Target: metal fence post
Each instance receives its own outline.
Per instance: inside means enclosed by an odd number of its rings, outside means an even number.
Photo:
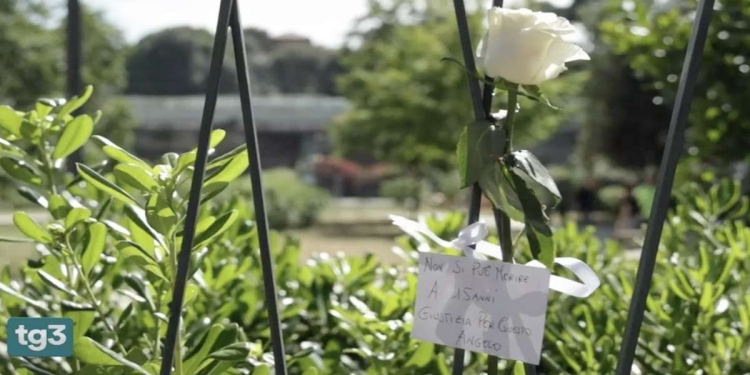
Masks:
[[[247,149],[250,165],[250,173],[257,231],[259,244],[266,302],[275,366],[275,374],[280,375],[287,375],[282,328],[278,308],[273,262],[269,240],[269,232],[262,185],[262,169],[259,150],[259,145],[252,110],[250,85],[244,36],[239,10],[238,1],[234,1],[230,21],[236,64]]]
[[[459,36],[466,68],[470,72],[475,71],[472,47],[471,43],[467,17],[463,0],[453,0],[454,5]],[[467,72],[468,83],[472,101],[472,107],[475,119],[480,120],[484,119],[486,116],[483,108],[481,95],[478,81],[469,73]],[[472,187],[468,219],[469,224],[476,223],[479,219],[482,193],[478,183],[474,183]],[[454,352],[454,356],[452,370],[452,375],[459,375],[463,374],[464,366],[465,350],[456,348]]]
[[[672,114],[667,140],[660,167],[654,201],[646,233],[636,278],[636,283],[630,305],[623,341],[619,355],[617,371],[617,375],[627,375],[631,374],[637,345],[655,265],[656,258],[665,219],[667,215],[677,164],[683,150],[684,136],[689,111],[705,42],[713,11],[714,0],[700,0],[697,13],[693,25],[693,31],[686,53],[674,108]]]
[[[214,114],[218,97],[219,85],[229,28],[231,25],[237,67],[243,118],[250,161],[250,172],[252,183],[262,267],[275,364],[276,375],[286,375],[286,368],[276,295],[275,286],[261,182],[261,167],[252,110],[243,34],[236,1],[222,0],[220,7],[216,30],[203,112],[199,134],[196,159],[189,198],[182,245],[178,257],[177,274],[173,290],[168,327],[163,354],[160,375],[167,375],[171,374],[175,348],[181,349],[181,343],[177,341],[181,320],[181,315],[192,247],[196,228],[196,222],[200,205],[201,192],[207,159]]]
[[[81,70],[82,50],[81,12],[79,0],[67,0],[67,7],[66,38],[66,94],[68,98],[79,95],[82,88]],[[67,158],[66,163],[68,170],[77,175],[76,163],[82,163],[82,150],[77,150]]]

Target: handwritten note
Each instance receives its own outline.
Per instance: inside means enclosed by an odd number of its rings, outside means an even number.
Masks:
[[[550,273],[548,269],[515,264],[430,253],[420,253],[418,289],[414,313],[415,317],[411,337],[416,339],[539,365],[547,307]]]

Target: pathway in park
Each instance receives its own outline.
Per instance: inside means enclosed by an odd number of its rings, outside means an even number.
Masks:
[[[322,252],[333,253],[341,252],[352,255],[373,252],[385,262],[398,262],[399,258],[391,252],[393,237],[399,234],[398,228],[391,226],[387,218],[389,213],[414,218],[413,213],[408,210],[394,206],[388,199],[336,199],[322,216],[320,226],[291,232],[300,239],[303,255]],[[0,235],[13,230],[12,211],[0,212]],[[614,234],[610,224],[603,223],[596,225],[596,235],[600,240],[611,239]],[[45,222],[49,215],[43,211],[26,210],[37,222]],[[17,245],[8,250],[0,244],[0,259],[12,255],[19,255]],[[486,211],[480,218],[490,225],[490,230],[494,232],[494,217]],[[523,223],[513,222],[512,227],[515,233],[523,229]],[[627,254],[637,259],[640,253],[639,249],[633,249]],[[441,213],[430,210],[423,213]]]

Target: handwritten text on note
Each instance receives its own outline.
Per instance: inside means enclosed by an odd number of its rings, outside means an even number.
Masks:
[[[548,269],[515,264],[430,253],[420,253],[418,288],[414,314],[415,318],[411,336],[416,339],[538,365],[540,360],[548,297],[550,273]]]

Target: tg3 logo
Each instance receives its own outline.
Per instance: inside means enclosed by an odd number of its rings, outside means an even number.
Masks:
[[[9,318],[7,328],[8,356],[19,357],[68,357],[73,355],[73,321],[68,318]]]

